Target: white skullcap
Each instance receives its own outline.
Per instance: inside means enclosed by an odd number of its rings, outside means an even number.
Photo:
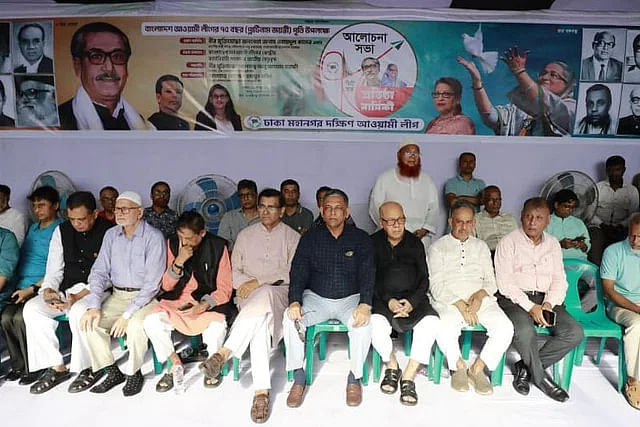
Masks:
[[[136,204],[141,207],[142,207],[142,202],[141,197],[138,193],[131,191],[126,191],[122,193],[117,197],[116,201],[121,200],[127,200],[132,202]]]
[[[398,144],[398,148],[397,150],[398,152],[402,150],[405,146],[411,145],[415,145],[420,151],[420,148],[417,142],[411,138],[405,138]]]

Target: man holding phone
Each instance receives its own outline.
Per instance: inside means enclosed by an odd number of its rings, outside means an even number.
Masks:
[[[527,200],[524,204],[521,215],[521,227],[504,237],[497,246],[495,258],[495,266],[497,285],[500,293],[498,303],[513,323],[515,332],[513,343],[522,358],[515,366],[516,370],[513,385],[517,392],[524,395],[529,393],[531,382],[548,396],[556,401],[563,402],[569,399],[567,392],[557,385],[545,370],[563,358],[567,353],[581,342],[584,336],[582,328],[567,312],[562,305],[568,286],[564,270],[561,247],[557,239],[544,231],[550,221],[550,210],[547,201],[542,198],[536,197]],[[551,336],[542,347],[538,349],[535,324],[550,328]]]
[[[251,366],[254,394],[250,415],[253,422],[264,423],[269,418],[269,393],[271,388],[270,373],[270,355],[272,346],[277,344],[282,336],[282,318],[288,302],[289,280],[289,271],[300,237],[299,233],[281,221],[286,209],[281,193],[274,189],[264,189],[258,196],[258,211],[260,223],[251,225],[245,228],[238,234],[232,254],[233,276],[233,286],[237,292],[237,302],[240,312],[224,345],[199,367],[207,376],[216,377],[227,360],[233,356],[240,358],[250,346]]]
[[[203,341],[209,350],[214,351],[220,348],[226,335],[227,326],[236,311],[231,299],[232,292],[231,265],[226,240],[206,231],[204,217],[195,211],[186,211],[178,217],[176,233],[170,236],[167,242],[167,269],[162,278],[161,292],[157,298],[160,302],[154,307],[153,312],[144,319],[144,329],[152,343],[159,362],[171,361],[171,370],[160,379],[156,386],[157,392],[166,392],[175,386],[177,394],[182,391],[184,370],[181,359],[176,352],[170,335],[174,329],[187,336],[196,336],[202,334]],[[204,387],[216,387],[220,384],[221,376],[206,377],[204,379]]]
[[[92,372],[87,346],[79,329],[79,321],[87,308],[85,296],[89,293],[87,282],[90,271],[100,249],[105,232],[115,224],[98,216],[95,197],[89,192],[79,191],[70,195],[67,201],[67,219],[54,230],[49,247],[46,272],[38,295],[27,302],[23,312],[26,327],[29,367],[31,371],[47,369],[46,373],[31,387],[31,393],[36,394],[44,393],[70,377],[70,371],[80,373],[68,389],[73,393],[88,389],[103,375],[102,371]],[[65,366],[56,332],[58,321],[54,318],[67,314],[72,335],[71,358],[70,369]]]

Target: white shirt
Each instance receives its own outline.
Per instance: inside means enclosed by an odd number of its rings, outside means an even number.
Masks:
[[[604,223],[610,225],[628,225],[629,218],[633,212],[638,211],[639,199],[638,190],[631,184],[627,183],[620,188],[614,191],[608,180],[597,182],[598,193],[598,202],[596,212],[589,225],[592,226],[598,226]]]
[[[602,69],[603,71],[603,77],[604,75],[603,81],[607,81],[606,80],[608,65],[609,61],[601,61],[597,60],[595,56],[593,56],[592,65],[593,63],[594,73],[594,80],[599,80],[600,70]],[[602,68],[601,69],[601,65],[604,65],[604,68]]]
[[[428,251],[428,257],[430,288],[431,299],[434,304],[441,304],[450,305],[460,300],[466,300],[474,293],[483,288],[492,299],[497,290],[493,266],[489,249],[484,241],[471,236],[464,242],[457,239],[450,234],[446,234],[431,245]]]
[[[13,232],[18,242],[18,245],[21,246],[24,240],[27,231],[29,226],[29,223],[25,215],[21,212],[13,208],[9,208],[4,212],[0,214],[0,226],[8,229]]]
[[[379,208],[385,201],[395,201],[402,205],[407,221],[405,227],[410,233],[423,228],[434,234],[437,232],[438,212],[438,194],[435,186],[430,176],[423,172],[416,178],[399,177],[396,167],[386,171],[378,177],[371,194],[369,204],[369,215],[379,229]]]
[[[216,125],[217,130],[218,130],[225,133],[233,133],[234,131],[233,124],[228,120],[221,120],[216,117],[214,117],[214,118]]]
[[[40,290],[41,292],[46,288],[50,288],[58,291],[64,276],[64,254],[60,229],[58,225],[52,235],[50,242],[45,274]]]

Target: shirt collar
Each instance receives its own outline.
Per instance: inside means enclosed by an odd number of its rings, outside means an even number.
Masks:
[[[473,174],[471,177],[469,181],[464,180],[464,178],[459,174],[457,174],[456,178],[460,181],[466,182],[470,182],[474,181],[474,179]]]
[[[27,74],[28,73],[36,73],[38,72],[38,68],[41,62],[44,57],[44,53],[38,61],[37,61],[33,64],[29,64],[29,62],[25,60],[24,64],[26,69]]]
[[[519,232],[520,230],[521,235],[525,240],[527,243],[533,246],[537,246],[529,236],[527,236],[522,227],[519,227]],[[546,232],[543,231],[540,244],[543,244],[546,240]]]

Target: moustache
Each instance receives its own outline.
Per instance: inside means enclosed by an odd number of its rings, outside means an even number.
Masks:
[[[122,79],[121,78],[120,76],[114,73],[112,73],[106,72],[108,73],[103,73],[97,76],[96,79],[98,81],[102,81],[109,80],[118,82]]]

